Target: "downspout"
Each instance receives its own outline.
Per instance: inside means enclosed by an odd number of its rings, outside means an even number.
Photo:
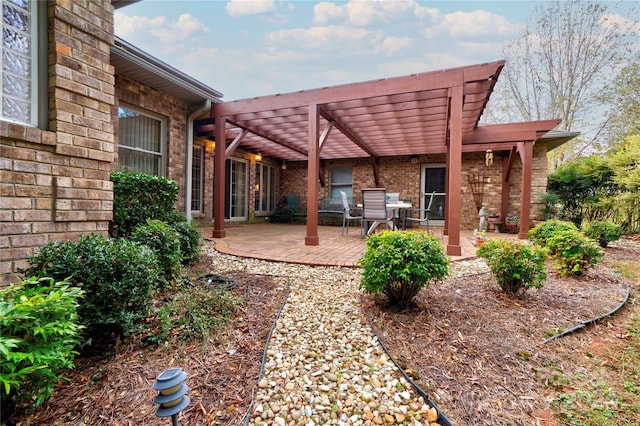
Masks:
[[[191,198],[192,184],[192,167],[193,157],[192,159],[194,136],[193,124],[196,118],[211,109],[211,100],[206,99],[203,106],[189,114],[187,118],[186,151],[186,161],[185,170],[186,174],[185,189],[185,213],[188,220],[192,219],[191,203],[192,197]]]

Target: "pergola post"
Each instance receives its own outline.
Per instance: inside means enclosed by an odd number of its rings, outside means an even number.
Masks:
[[[310,104],[308,108],[308,163],[307,178],[308,182],[307,189],[307,234],[305,238],[305,245],[319,245],[318,226],[318,213],[319,159],[319,109],[317,104]]]
[[[527,239],[530,222],[531,200],[532,163],[533,161],[533,142],[520,142],[518,145],[518,151],[520,155],[522,166],[521,193],[520,220],[520,228],[518,236],[519,239]]]
[[[226,119],[216,114],[215,119],[215,138],[216,144],[214,162],[214,204],[213,208],[214,214],[214,223],[213,238],[223,238],[227,235],[224,228],[225,208],[225,178],[226,156],[225,152],[226,148],[225,132],[226,128]]]
[[[450,90],[451,100],[451,108],[449,128],[450,136],[448,148],[447,181],[447,188],[448,208],[446,214],[446,220],[448,232],[448,241],[446,249],[448,255],[459,256],[463,253],[460,243],[461,180],[462,146],[462,128],[463,90],[462,81],[452,86]]]

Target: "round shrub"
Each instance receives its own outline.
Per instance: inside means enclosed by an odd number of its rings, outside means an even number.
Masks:
[[[24,276],[51,277],[58,281],[68,278],[70,282],[82,288],[86,293],[78,311],[81,322],[87,327],[86,333],[89,338],[102,340],[110,338],[112,333],[125,336],[137,330],[148,315],[154,288],[164,281],[156,255],[149,247],[124,239],[115,239],[111,240],[99,235],[81,236],[79,241],[53,242],[39,248],[35,255],[27,258],[30,267],[19,270]]]
[[[180,241],[181,261],[183,265],[189,265],[197,262],[200,256],[200,243],[202,239],[199,229],[195,225],[193,221],[189,221],[183,213],[178,212],[174,212],[166,218],[167,223],[171,226],[176,233]]]
[[[128,237],[138,224],[144,223],[148,219],[155,219],[164,220],[173,211],[179,192],[179,187],[176,182],[163,177],[135,172],[113,172],[110,176],[113,186],[114,197],[113,204],[113,219],[109,224],[109,232],[112,237]]]
[[[486,242],[477,249],[476,253],[488,263],[491,273],[505,293],[515,295],[519,292],[531,288],[542,288],[546,277],[546,252],[543,247],[533,244],[509,240],[493,239]]]
[[[593,221],[585,228],[585,235],[597,241],[600,246],[604,248],[607,247],[609,242],[615,241],[619,240],[622,235],[622,226],[606,221]]]
[[[147,246],[155,252],[163,272],[166,283],[171,283],[175,281],[179,274],[181,269],[181,258],[180,241],[174,230],[165,222],[153,219],[148,219],[145,223],[137,226],[131,235],[130,239],[139,243]]]
[[[392,232],[388,231],[368,236],[367,241],[367,247],[362,257],[359,261],[364,270],[360,287],[364,288],[366,292],[377,296],[381,293],[385,295],[389,303],[406,306],[421,289],[426,286],[433,280],[443,280],[449,273],[449,260],[439,239],[431,236],[426,232]]]
[[[570,230],[579,230],[572,222],[557,220],[549,220],[539,224],[528,231],[528,239],[545,247],[546,241],[555,233],[559,231]]]
[[[554,256],[561,275],[581,275],[589,268],[594,266],[603,258],[603,251],[598,245],[596,241],[588,237],[578,230],[566,230],[557,232],[550,237],[547,241],[547,247]]]

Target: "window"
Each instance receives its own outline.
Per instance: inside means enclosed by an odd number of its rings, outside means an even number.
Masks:
[[[256,163],[255,168],[255,212],[271,212],[275,211],[275,195],[276,171],[274,167],[264,164]]]
[[[2,36],[2,44],[0,50],[0,119],[34,126],[40,124],[37,119],[44,114],[45,119],[47,104],[46,99],[38,101],[39,92],[47,93],[37,87],[40,81],[46,82],[46,66],[39,67],[38,57],[46,53],[46,49],[40,49],[43,37],[46,47],[46,31],[38,32],[38,28],[43,24],[46,29],[46,2],[39,2],[23,0],[0,0],[2,16],[0,23],[0,32]],[[45,56],[41,63],[46,64]],[[45,13],[37,13],[42,9]]]
[[[126,170],[161,176],[165,175],[165,158],[164,154],[166,121],[162,118],[128,107],[119,106],[119,146],[118,150],[120,167]]]
[[[204,148],[201,146],[193,146],[192,161],[191,199],[191,211],[202,212],[203,208],[202,204],[203,198],[204,166]]]
[[[347,197],[352,198],[352,166],[335,166],[331,168],[331,190],[330,194],[331,198],[340,198],[340,192],[343,191],[346,193]]]

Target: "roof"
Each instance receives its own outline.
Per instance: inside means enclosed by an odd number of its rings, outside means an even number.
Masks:
[[[124,75],[161,92],[169,94],[185,101],[191,105],[202,104],[207,100],[214,102],[219,102],[223,95],[214,89],[154,57],[116,36],[111,51],[111,64],[115,67],[116,73]]]
[[[524,140],[536,140],[558,124],[557,120],[484,126],[479,126],[480,120],[505,61],[488,63],[390,78],[219,103],[213,106],[210,119],[196,121],[196,135],[214,138],[215,116],[225,117],[227,123],[226,140],[239,140],[235,147],[276,159],[289,160],[306,160],[309,142],[309,106],[317,106],[320,117],[321,140],[320,159],[338,159],[442,153],[446,152],[451,123],[452,93],[459,88],[463,91],[461,125],[463,150],[500,149],[502,144],[511,143],[501,149],[510,149],[513,143]]]
[[[539,139],[543,141],[547,142],[547,152],[548,152],[560,146],[574,138],[580,135],[580,132],[572,132],[564,131],[552,130]]]

